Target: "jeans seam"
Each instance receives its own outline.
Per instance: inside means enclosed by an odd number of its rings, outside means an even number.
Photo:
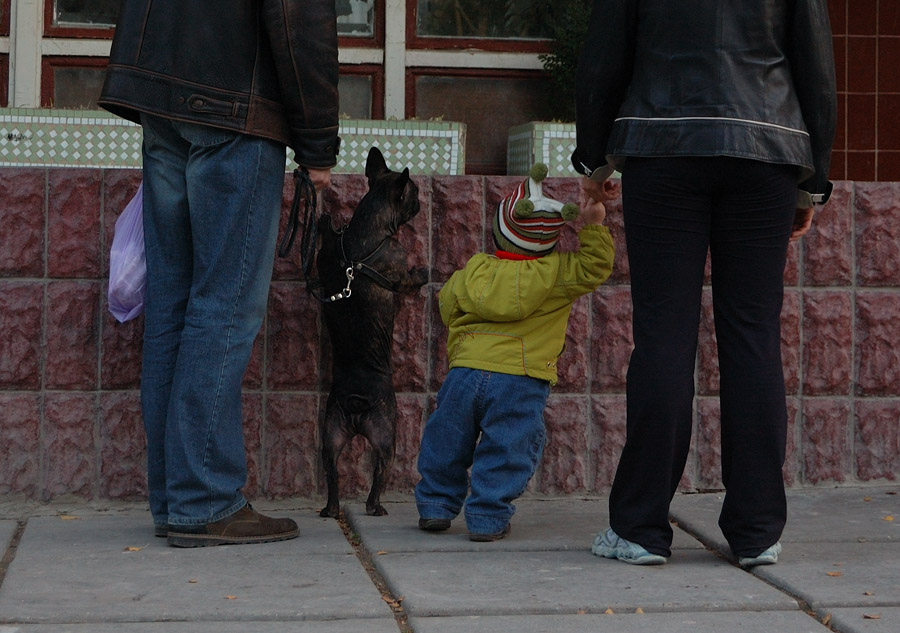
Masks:
[[[245,226],[244,241],[242,246],[241,269],[239,288],[231,307],[230,321],[226,332],[224,352],[217,382],[216,391],[204,449],[204,469],[210,503],[210,514],[212,510],[212,484],[208,467],[209,461],[209,447],[213,430],[212,421],[216,419],[218,413],[225,370],[231,348],[231,342],[236,320],[237,307],[246,288],[248,248],[249,242],[249,234],[252,224],[252,212],[259,182],[260,160],[260,149],[258,145],[254,145],[257,163],[254,172],[253,188],[248,201],[247,220]]]

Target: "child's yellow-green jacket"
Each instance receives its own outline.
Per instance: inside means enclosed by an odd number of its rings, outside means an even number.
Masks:
[[[450,367],[464,367],[532,377],[549,381],[552,386],[557,382],[557,358],[563,351],[568,318],[575,299],[594,290],[609,277],[612,269],[614,249],[609,230],[603,225],[587,225],[579,231],[580,250],[573,252],[555,252],[534,260],[510,260],[483,253],[473,255],[462,270],[456,271],[441,289],[439,296],[440,315],[449,332],[447,347]]]

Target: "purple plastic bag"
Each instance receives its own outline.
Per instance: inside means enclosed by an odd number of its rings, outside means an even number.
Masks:
[[[143,182],[116,222],[110,253],[110,274],[108,292],[108,307],[113,316],[120,322],[125,322],[138,316],[143,311],[146,280],[146,267],[142,211]]]

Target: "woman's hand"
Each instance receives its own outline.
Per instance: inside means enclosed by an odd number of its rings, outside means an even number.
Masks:
[[[808,232],[811,227],[814,215],[815,207],[803,209],[796,209],[793,223],[793,227],[790,238],[790,241],[795,241],[799,239]]]
[[[583,178],[581,182],[583,192],[590,200],[598,202],[604,202],[618,198],[621,194],[621,185],[619,181],[614,182],[608,179],[601,182],[593,181],[587,178]]]

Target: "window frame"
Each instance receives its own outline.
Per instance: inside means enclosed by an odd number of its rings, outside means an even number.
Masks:
[[[416,80],[420,77],[451,77],[481,79],[497,78],[506,80],[513,79],[536,79],[547,78],[546,72],[530,69],[455,68],[431,66],[427,67],[422,67],[407,67],[406,71],[405,92],[406,99],[405,118],[410,119],[417,118],[416,109]],[[503,175],[507,173],[505,164],[474,164],[467,153],[465,173],[480,175]]]
[[[9,107],[9,97],[8,93],[9,87],[9,54],[2,54],[0,57],[0,107]]]
[[[54,0],[44,0],[44,16],[43,37],[52,38],[70,38],[111,40],[115,31],[114,26],[103,28],[97,27],[53,26],[53,4]]]
[[[419,36],[417,32],[418,0],[406,0],[406,43],[408,49],[427,50],[450,50],[473,49],[490,52],[529,53],[549,53],[551,41],[547,39],[480,38],[475,38],[440,36]]]
[[[345,76],[366,76],[371,77],[371,120],[383,120],[385,112],[384,96],[385,90],[385,75],[383,66],[372,64],[342,64],[339,69],[339,74]]]
[[[339,48],[383,48],[385,36],[385,0],[374,0],[374,15],[373,34],[370,36],[358,36],[338,35],[338,44]]]
[[[10,34],[10,24],[11,0],[0,0],[0,37],[8,37]]]
[[[88,68],[105,69],[108,64],[108,57],[97,57],[46,55],[41,57],[41,83],[40,98],[41,108],[57,108],[54,104],[55,77],[53,72],[55,68]]]

